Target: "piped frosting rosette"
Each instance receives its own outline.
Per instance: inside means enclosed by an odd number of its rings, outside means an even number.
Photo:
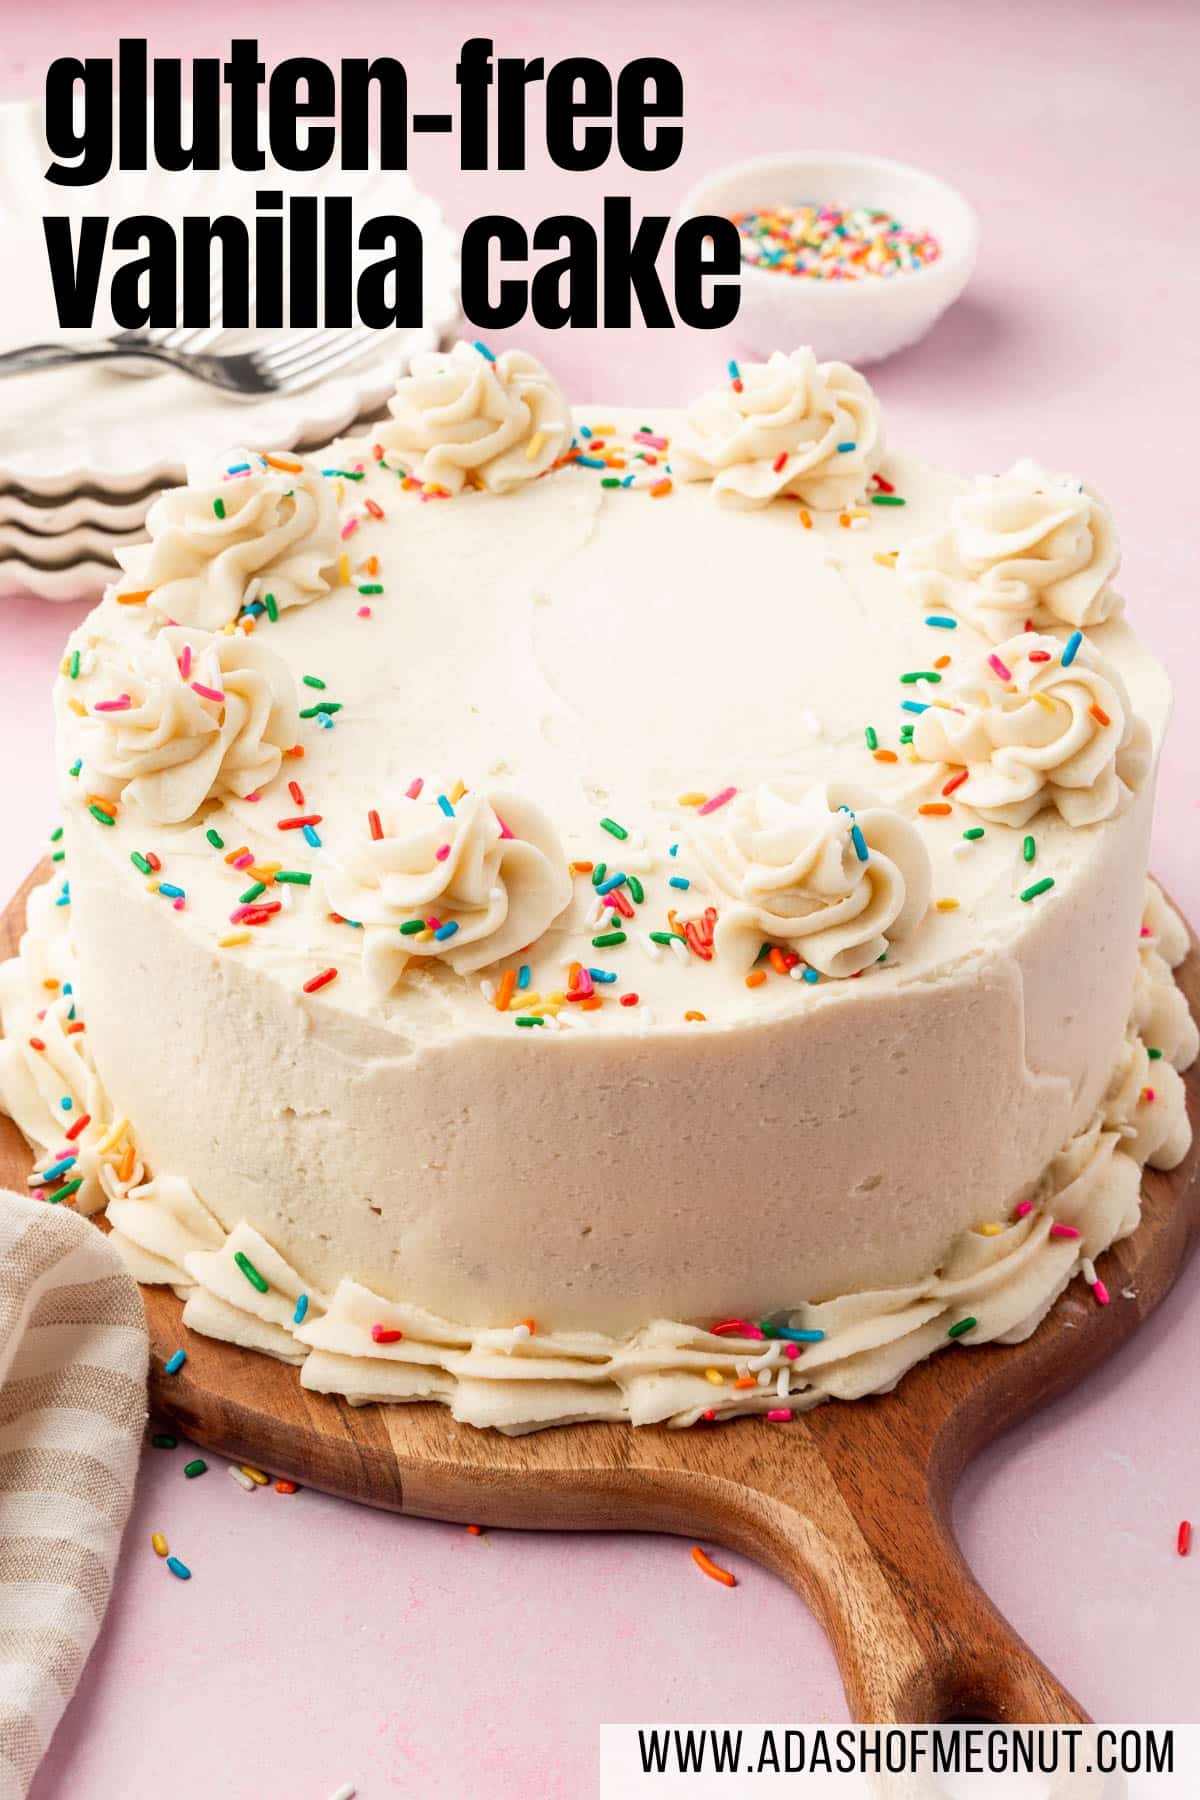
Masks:
[[[931,886],[930,859],[918,829],[898,814],[855,789],[777,782],[741,794],[708,820],[696,822],[691,849],[713,887],[724,900],[713,937],[718,956],[749,970],[766,940],[789,947],[823,975],[849,978],[880,959],[891,943],[910,934],[927,911]]]
[[[92,786],[112,799],[135,802],[156,824],[175,824],[191,819],[211,793],[225,791],[245,798],[278,774],[284,750],[294,743],[299,728],[295,684],[285,662],[264,644],[239,633],[225,635],[181,626],[164,628],[124,665],[101,651],[94,668],[86,733],[85,761]]]
[[[559,386],[538,359],[523,351],[506,351],[496,358],[462,341],[448,353],[428,352],[414,358],[411,373],[400,381],[389,405],[393,420],[375,429],[375,437],[393,462],[422,484],[455,495],[468,484],[498,494],[544,474],[569,447],[572,430],[570,408]]]
[[[457,801],[403,796],[383,803],[363,831],[325,852],[324,885],[331,908],[364,927],[364,967],[369,985],[380,997],[392,992],[411,958],[438,958],[465,975],[535,942],[571,900],[572,886],[559,836],[539,808],[515,794],[467,794]]]
[[[237,617],[243,606],[258,598],[279,611],[323,597],[335,583],[340,544],[335,489],[314,464],[299,456],[235,450],[189,468],[187,485],[166,490],[148,511],[147,522],[151,542],[115,553],[125,573],[112,590],[119,600],[143,593],[149,606],[165,619],[216,631]]]
[[[1096,491],[1066,476],[1051,474],[1027,459],[1014,465],[1004,476],[978,478],[972,491],[953,500],[945,524],[938,530],[903,547],[896,566],[906,587],[922,605],[947,606],[978,624],[994,642],[1005,640],[1028,621],[1037,629],[1063,623],[1078,627],[1096,626],[1120,609],[1121,602],[1110,584],[1119,566],[1119,546],[1111,513]]]
[[[920,760],[967,768],[969,778],[955,791],[955,799],[991,822],[1022,827],[1046,806],[1053,806],[1070,826],[1085,826],[1109,819],[1122,811],[1148,774],[1151,760],[1150,735],[1145,723],[1134,714],[1119,672],[1076,634],[1065,647],[1057,639],[1030,632],[1012,638],[978,662],[973,672],[944,698],[932,702],[916,721],[911,746]]]
[[[1181,1072],[1190,1066],[1200,1048],[1200,1032],[1170,971],[1184,959],[1191,945],[1186,927],[1153,881],[1148,881],[1129,1033],[1105,1100],[1106,1119],[1122,1131],[1127,1152],[1155,1167],[1170,1169],[1179,1163],[1189,1147],[1191,1135]]]
[[[861,498],[884,450],[883,422],[878,400],[862,374],[840,362],[818,364],[811,349],[801,348],[788,355],[776,351],[766,364],[741,364],[736,387],[732,381],[703,395],[689,410],[685,423],[671,440],[671,472],[682,481],[711,480],[716,499],[740,506],[761,506],[784,494],[820,510],[840,510]]]

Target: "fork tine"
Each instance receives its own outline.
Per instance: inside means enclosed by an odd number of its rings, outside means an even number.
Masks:
[[[150,342],[160,343],[169,348],[204,347],[196,340],[214,341],[206,335],[213,331],[213,327],[185,327],[177,321],[175,325],[147,331],[146,335]],[[211,276],[209,296],[210,320],[214,306],[222,300],[223,277],[214,270]]]
[[[187,329],[177,328],[165,338],[166,347],[194,353],[211,349],[231,328],[226,326],[223,316],[223,289],[221,280],[214,278],[210,296],[210,317],[213,306],[220,302],[220,315],[215,323],[208,326]],[[256,275],[252,267],[248,286],[247,303],[252,309],[256,298]]]
[[[331,352],[325,357],[313,360],[299,371],[289,370],[281,379],[281,390],[291,392],[334,374],[344,366],[371,354],[371,346],[365,338],[347,339],[340,349]]]
[[[275,371],[283,385],[288,388],[296,387],[314,379],[319,375],[325,375],[365,354],[378,334],[371,327],[354,331],[347,331],[326,342],[325,346],[288,366],[284,371]]]
[[[363,342],[372,335],[371,328],[359,326],[334,332],[326,331],[317,335],[316,341],[308,340],[301,353],[289,359],[284,372],[290,376],[323,364],[329,357],[338,353],[344,345]]]
[[[253,352],[260,367],[281,373],[299,359],[302,363],[316,349],[330,341],[329,334],[325,329],[316,329],[299,338],[285,340],[282,344],[257,348]]]

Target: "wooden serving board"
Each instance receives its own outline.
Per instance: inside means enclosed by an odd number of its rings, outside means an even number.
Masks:
[[[1079,1704],[1010,1627],[975,1582],[953,1538],[950,1502],[961,1471],[976,1451],[1022,1417],[1077,1383],[1125,1341],[1168,1292],[1200,1227],[1200,1151],[1194,1148],[1180,1169],[1144,1178],[1142,1225],[1097,1264],[1115,1301],[1101,1309],[1078,1279],[1025,1345],[947,1350],[910,1372],[894,1394],[849,1404],[829,1403],[782,1426],[751,1419],[687,1431],[586,1424],[513,1439],[456,1424],[440,1404],[354,1407],[301,1389],[296,1368],[184,1330],[180,1303],[167,1289],[143,1289],[152,1344],[151,1404],[198,1444],[351,1500],[441,1520],[513,1528],[652,1530],[729,1546],[763,1562],[799,1590],[832,1639],[852,1715],[863,1722],[939,1722],[957,1718],[1066,1724],[1087,1719]],[[23,1188],[30,1154],[8,1120],[0,1120],[0,1184]],[[28,888],[46,872],[38,870],[0,917],[0,957],[16,950]],[[1200,947],[1194,939],[1188,961],[1177,973],[1194,1012],[1200,1004]],[[189,1358],[176,1378],[161,1374],[163,1360],[182,1343]],[[1192,1122],[1200,1125],[1200,1063],[1188,1080]]]

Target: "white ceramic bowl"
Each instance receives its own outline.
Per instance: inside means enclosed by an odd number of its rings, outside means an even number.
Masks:
[[[830,151],[811,151],[762,156],[718,169],[695,184],[684,200],[680,215],[731,214],[783,204],[824,203],[889,209],[906,227],[931,231],[941,243],[939,259],[919,269],[887,278],[824,282],[742,264],[742,304],[730,332],[745,354],[763,357],[775,350],[811,345],[820,359],[862,365],[881,360],[919,340],[962,292],[974,268],[979,238],[978,217],[956,188],[931,173],[881,157]]]

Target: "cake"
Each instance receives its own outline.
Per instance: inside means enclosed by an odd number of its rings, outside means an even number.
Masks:
[[[460,1421],[515,1432],[586,1418],[683,1425],[755,1412],[780,1423],[816,1403],[885,1391],[926,1355],[1025,1339],[1075,1276],[1108,1302],[1094,1259],[1137,1224],[1142,1166],[1173,1167],[1190,1143],[1181,1077],[1198,1037],[1172,976],[1188,933],[1146,876],[1155,764],[1169,712],[1169,682],[1123,615],[1113,519],[1091,488],[1030,463],[970,482],[887,448],[879,400],[859,373],[803,351],[736,368],[684,414],[570,406],[533,357],[466,345],[420,358],[371,436],[307,457],[234,451],[160,498],[111,591],[69,639],[55,691],[64,821],[53,878],[32,896],[20,955],[0,969],[0,1100],[34,1148],[33,1191],[106,1219],[134,1274],[180,1293],[186,1327],[295,1363],[304,1387],[362,1401],[444,1401]]]

